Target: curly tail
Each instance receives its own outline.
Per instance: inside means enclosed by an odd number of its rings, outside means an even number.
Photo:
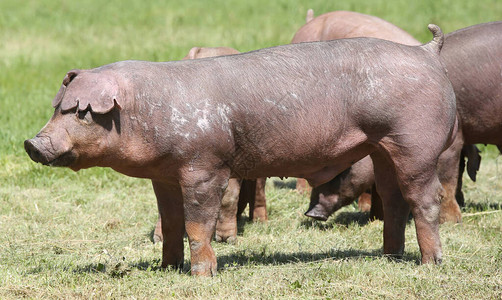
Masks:
[[[433,39],[429,42],[426,44],[422,45],[423,48],[429,51],[434,53],[439,54],[443,45],[444,41],[444,35],[440,27],[434,24],[430,24],[429,23],[428,28],[433,34]]]

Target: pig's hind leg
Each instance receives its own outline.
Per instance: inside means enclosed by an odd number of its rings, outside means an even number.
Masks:
[[[380,153],[376,152],[371,155],[374,165],[376,192],[373,190],[374,195],[378,195],[383,203],[384,235],[384,254],[400,259],[404,252],[405,240],[405,229],[410,209],[409,205],[404,199],[398,184],[396,174],[394,168],[389,159]],[[372,210],[376,206],[372,204]]]
[[[444,191],[439,181],[437,173],[437,161],[442,149],[440,143],[422,143],[417,145],[418,138],[408,140],[404,137],[399,140],[386,140],[381,143],[381,148],[378,153],[373,153],[372,158],[375,165],[375,172],[377,189],[383,198],[384,212],[384,230],[393,224],[403,229],[398,231],[399,235],[395,236],[404,249],[404,227],[408,214],[405,208],[403,198],[411,209],[415,223],[418,241],[422,256],[422,263],[440,263],[442,255],[441,244],[439,234],[439,223],[440,203],[444,195]],[[399,186],[402,198],[394,187],[392,195],[377,185],[383,181],[382,168],[391,170],[392,176],[384,180],[389,185]],[[384,251],[388,254],[400,254],[401,249],[396,242],[392,242],[386,247],[386,239],[390,237],[384,234]],[[395,179],[392,183],[391,177]]]

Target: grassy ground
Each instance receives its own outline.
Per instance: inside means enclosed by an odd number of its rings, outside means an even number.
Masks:
[[[183,274],[159,270],[161,246],[152,244],[150,236],[156,216],[155,200],[148,181],[125,177],[107,169],[90,169],[77,173],[63,169],[51,169],[31,162],[23,150],[22,141],[35,135],[52,114],[51,101],[58,89],[65,72],[73,68],[89,68],[124,59],[171,60],[182,58],[192,46],[229,46],[244,51],[287,43],[302,24],[307,8],[313,8],[317,14],[334,10],[353,10],[378,16],[397,24],[424,42],[431,38],[425,26],[433,21],[446,32],[474,24],[496,20],[502,15],[502,2],[496,0],[468,1],[382,1],[290,1],[212,1],[192,0],[183,2],[115,0],[105,1],[26,1],[1,0],[0,8],[0,298],[164,298],[168,296],[183,298],[405,298],[502,298],[502,256],[501,167],[494,148],[484,150],[481,172],[477,184],[465,180],[466,207],[462,224],[441,226],[445,262],[440,266],[419,266],[419,253],[413,224],[407,228],[406,254],[402,261],[394,262],[382,257],[382,222],[365,223],[365,217],[353,206],[345,208],[326,223],[313,222],[302,216],[309,202],[306,197],[270,184],[267,190],[270,220],[267,224],[240,223],[240,236],[236,245],[214,244],[220,270],[217,278],[193,278],[187,275],[188,260]]]

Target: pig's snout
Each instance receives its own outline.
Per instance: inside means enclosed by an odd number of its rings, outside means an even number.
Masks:
[[[32,138],[34,139],[25,140],[24,144],[25,150],[32,160],[36,162],[41,163],[44,165],[57,166],[69,166],[75,161],[76,157],[72,151],[68,150],[61,150],[53,149],[52,143],[48,143],[51,145],[45,145],[46,141],[43,139],[38,137]]]
[[[42,152],[38,149],[36,140],[32,139],[30,139],[24,141],[24,146],[25,150],[33,161],[38,162],[44,164],[48,164],[48,158],[42,154]]]

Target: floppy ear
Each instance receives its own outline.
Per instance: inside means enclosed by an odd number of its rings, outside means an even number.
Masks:
[[[71,82],[73,78],[77,76],[81,71],[82,70],[75,69],[74,70],[70,70],[65,76],[63,80],[63,82],[58,92],[52,102],[52,106],[55,108],[58,107],[62,100],[66,90],[67,85]]]
[[[67,111],[73,109],[76,107],[78,111],[83,111],[89,108],[93,113],[102,114],[109,113],[116,105],[120,109],[121,107],[119,103],[119,87],[115,77],[109,74],[101,72],[100,73],[88,72],[79,72],[72,78],[70,72],[69,81],[64,90],[63,97],[61,101],[61,111]]]

